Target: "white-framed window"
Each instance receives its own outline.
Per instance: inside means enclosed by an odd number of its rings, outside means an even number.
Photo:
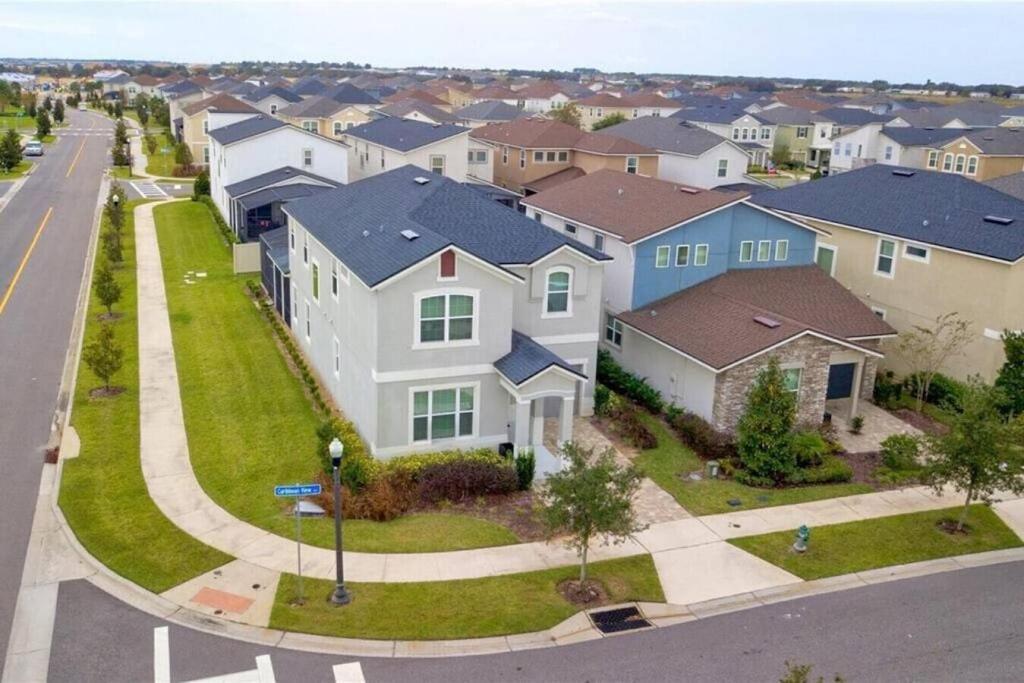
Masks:
[[[204,119],[202,123],[202,125],[203,135],[208,134],[209,130],[209,121],[208,119]]]
[[[771,240],[761,240],[758,242],[757,257],[757,262],[766,262],[770,260],[772,244]]]
[[[556,161],[557,155],[555,151],[547,151],[546,154],[546,159],[545,159],[547,163],[553,163]]]
[[[543,317],[568,317],[572,315],[572,298],[571,294],[572,282],[572,269],[565,267],[554,267],[547,271],[545,279],[545,300]]]
[[[340,342],[337,336],[333,336],[333,373],[336,378],[340,378],[341,362],[341,353]]]
[[[728,159],[719,159],[717,163],[717,169],[716,174],[718,178],[723,178],[727,177],[728,171]]]
[[[381,169],[385,169],[386,162],[386,158],[385,151],[382,147],[380,150],[380,165]]]
[[[502,164],[507,166],[509,155],[509,148],[506,146],[502,146]]]
[[[891,278],[894,274],[895,264],[896,244],[894,241],[881,238],[878,241],[876,260],[875,274]]]
[[[314,302],[319,303],[320,297],[320,270],[318,261],[314,258],[311,265],[311,291]]]
[[[534,151],[533,156],[533,163],[544,163],[544,151]]]
[[[943,165],[942,169],[944,172],[948,172],[952,171],[954,155],[950,153],[946,153],[943,158]]]
[[[732,139],[735,140],[739,140],[739,128],[735,126],[732,130]]]
[[[623,325],[621,321],[609,314],[606,315],[605,340],[617,348],[622,346]]]
[[[302,128],[306,131],[314,133],[318,133],[318,122],[314,120],[307,120],[302,122]]]
[[[342,135],[344,129],[341,121],[335,121],[333,124],[333,132],[335,136]]]
[[[565,225],[565,233],[572,235],[577,235],[578,229],[576,225],[567,222]]]
[[[594,234],[593,245],[594,249],[603,253],[605,240],[603,235],[599,233],[595,232]]]
[[[904,257],[910,260],[926,263],[930,262],[930,250],[926,246],[910,243],[906,243],[904,249]]]
[[[625,169],[627,173],[632,174],[638,174],[638,157],[632,156],[626,157],[626,164]]]
[[[302,155],[303,163],[303,167],[307,168],[311,168],[313,165],[313,151],[311,148],[303,149]]]
[[[304,233],[303,250],[303,262],[308,268],[309,260],[309,242],[308,233]]]
[[[411,389],[411,434],[413,442],[429,442],[440,440],[474,436],[476,431],[476,418],[475,401],[476,385]]]
[[[294,227],[289,226],[289,243],[290,250],[293,254],[296,250],[295,230]]]
[[[694,263],[695,266],[706,266],[708,262],[709,252],[709,244],[698,244],[695,246]]]
[[[789,241],[785,239],[781,240],[777,240],[775,246],[775,261],[788,261],[788,253]]]
[[[893,147],[890,145],[886,145],[884,152],[884,156],[885,160],[891,160],[893,155]]]
[[[526,168],[526,150],[521,148],[519,158],[519,164],[520,168]]]
[[[833,153],[835,156],[839,156],[841,153],[841,143],[839,142],[835,142],[834,144]]]
[[[484,150],[469,150],[468,155],[468,162],[471,164],[481,164],[487,162],[487,152]]]
[[[478,323],[477,310],[478,293],[476,290],[452,289],[418,293],[415,295],[416,335],[414,346],[447,345],[462,345],[476,343]]]
[[[857,152],[856,154],[857,158],[861,158],[863,154],[863,146],[862,144],[858,144],[857,148]]]
[[[311,338],[311,306],[309,300],[304,300],[305,308],[304,307],[305,314],[305,338],[308,343]]]
[[[771,127],[765,127],[761,129],[761,140],[769,140],[771,137]]]
[[[852,154],[852,143],[847,142],[845,144],[844,151],[844,155],[849,158]]]
[[[802,368],[798,367],[794,367],[790,368],[782,368],[782,374],[783,386],[786,391],[796,394],[799,394],[802,372]]]
[[[885,321],[887,313],[886,309],[880,307],[872,306],[871,311],[878,317]]]
[[[558,151],[557,156],[558,162],[564,163],[568,161],[568,151]]]
[[[667,268],[670,264],[670,259],[671,247],[668,245],[661,245],[656,248],[655,268]]]
[[[338,299],[339,289],[338,263],[336,259],[332,258],[331,261],[330,277],[331,283],[331,295],[336,300]]]
[[[978,157],[973,155],[968,157],[966,171],[967,175],[973,176],[977,174],[978,161]]]
[[[955,173],[962,173],[965,171],[966,159],[966,155],[962,154],[957,154],[955,161]]]
[[[753,241],[741,241],[740,246],[739,261],[743,263],[751,262],[753,258]]]
[[[936,150],[931,150],[928,152],[927,163],[927,168],[933,169],[937,168],[938,164],[939,152]]]
[[[795,135],[797,139],[804,139],[808,137],[808,127],[797,127]]]
[[[203,146],[203,163],[209,166],[210,160],[210,150],[209,146]]]
[[[741,140],[745,141],[748,140],[749,133],[749,129],[745,127],[741,129]]]
[[[678,267],[685,267],[689,265],[689,261],[690,249],[689,245],[676,245],[676,252],[675,265]]]
[[[430,155],[430,171],[444,176],[445,170],[445,155]]]

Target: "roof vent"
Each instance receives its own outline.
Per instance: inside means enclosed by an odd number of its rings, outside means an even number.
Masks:
[[[777,328],[781,325],[779,322],[771,318],[764,316],[755,316],[753,319],[755,322],[768,328],[773,329]]]
[[[362,232],[362,235],[364,238],[369,236],[370,234],[370,232],[369,231],[364,229]]]
[[[649,313],[650,317],[656,317],[658,314],[656,309],[651,309]]]
[[[915,175],[914,171],[899,169],[891,171],[893,175],[903,177],[911,177]]]
[[[429,183],[430,179],[422,176],[418,176],[413,179],[415,183],[421,185],[425,185]]]
[[[994,141],[995,138],[992,136],[983,136],[983,140],[988,141]]]
[[[987,215],[982,219],[986,222],[993,223],[1001,225],[1009,225],[1013,223],[1015,219],[1000,216],[996,215]]]
[[[408,241],[412,241],[418,238],[419,234],[413,230],[409,229],[403,229],[400,234]]]
[[[684,186],[680,186],[680,191],[688,194],[697,194],[701,191],[696,188]]]

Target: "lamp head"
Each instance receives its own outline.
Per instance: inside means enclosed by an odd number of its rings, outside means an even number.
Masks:
[[[328,449],[330,454],[333,466],[336,467],[340,466],[343,454],[344,447],[342,443],[338,438],[334,438],[329,445]]]

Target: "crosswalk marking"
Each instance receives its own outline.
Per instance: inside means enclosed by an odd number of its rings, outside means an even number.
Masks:
[[[154,183],[149,181],[140,181],[138,182],[129,182],[133,189],[145,198],[163,198],[169,196],[164,190]]]
[[[264,655],[255,656],[256,668],[249,670],[194,680],[188,683],[276,683],[270,655]],[[168,626],[154,627],[154,683],[171,683],[170,669],[169,637]]]
[[[335,683],[365,683],[365,679],[359,662],[352,662],[350,663],[340,664],[334,665],[333,670]]]

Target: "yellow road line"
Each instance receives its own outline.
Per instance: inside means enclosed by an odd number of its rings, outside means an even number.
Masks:
[[[83,139],[79,149],[69,167],[65,177],[69,177],[73,171],[77,163],[86,143],[86,139]]]
[[[2,315],[22,274],[41,235],[53,211],[53,207],[50,207],[43,218],[18,267],[0,302],[0,315]]]

